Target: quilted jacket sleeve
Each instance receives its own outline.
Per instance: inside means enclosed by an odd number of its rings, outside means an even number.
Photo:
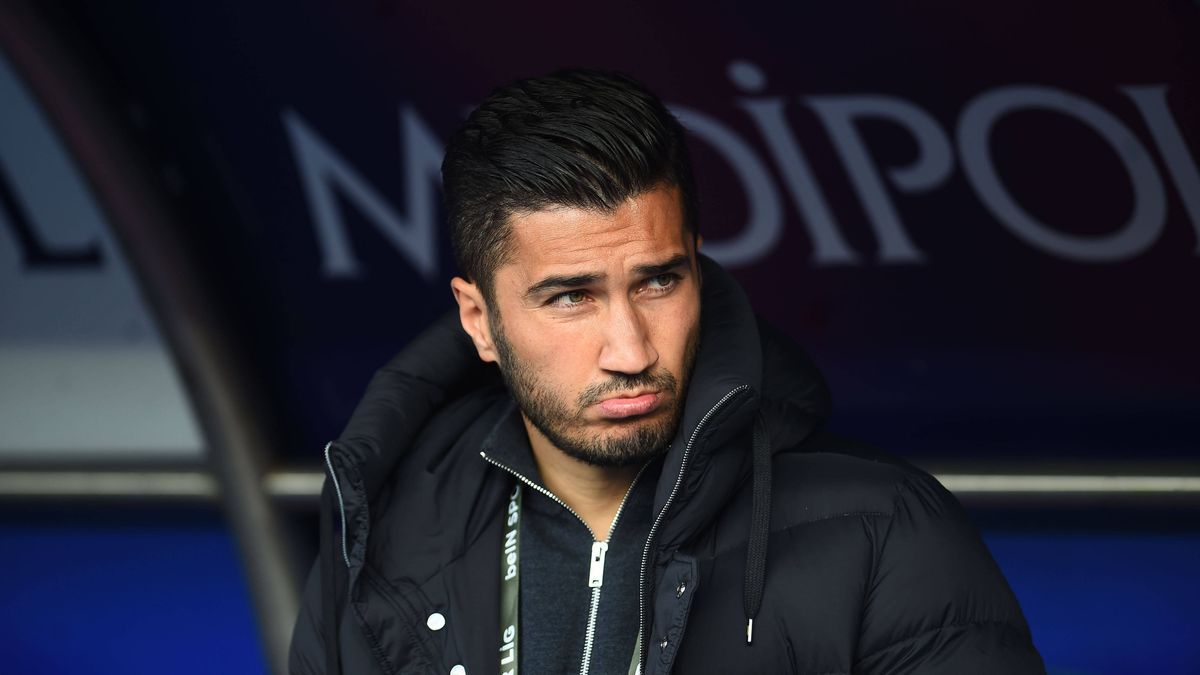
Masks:
[[[854,672],[867,674],[1015,674],[1046,672],[1018,603],[996,563],[955,498],[929,475],[916,472],[899,487],[893,517],[880,523],[875,531],[875,566],[868,590]]]

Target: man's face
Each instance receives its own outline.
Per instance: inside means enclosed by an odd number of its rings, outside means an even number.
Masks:
[[[625,466],[641,463],[665,449],[677,427],[698,342],[700,310],[699,278],[693,239],[684,226],[679,191],[665,186],[631,198],[610,214],[571,208],[558,208],[511,216],[511,256],[495,273],[488,314],[495,355],[510,391],[523,412],[531,435],[539,433],[566,454],[597,466]]]

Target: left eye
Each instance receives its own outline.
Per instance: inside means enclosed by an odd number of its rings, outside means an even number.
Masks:
[[[650,278],[647,282],[647,285],[650,290],[660,292],[670,289],[677,281],[677,276],[673,274],[665,274]]]

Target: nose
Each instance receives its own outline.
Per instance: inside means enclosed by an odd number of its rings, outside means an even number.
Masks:
[[[599,365],[603,370],[631,375],[642,373],[656,364],[659,356],[651,341],[646,319],[629,302],[616,302],[609,307],[604,328],[605,334]]]

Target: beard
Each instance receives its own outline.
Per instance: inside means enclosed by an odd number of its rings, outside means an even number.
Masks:
[[[539,379],[535,369],[519,357],[505,336],[499,316],[491,316],[493,339],[499,358],[499,369],[510,393],[527,419],[555,446],[570,457],[594,466],[615,468],[640,465],[666,451],[674,437],[683,412],[683,401],[698,349],[698,326],[687,339],[682,372],[679,379],[663,367],[631,375],[615,373],[607,380],[589,385],[576,398],[573,407],[566,402],[567,398]],[[609,395],[644,387],[657,390],[664,402],[649,420],[637,417],[626,420],[606,421],[609,433],[589,432],[585,411]]]

